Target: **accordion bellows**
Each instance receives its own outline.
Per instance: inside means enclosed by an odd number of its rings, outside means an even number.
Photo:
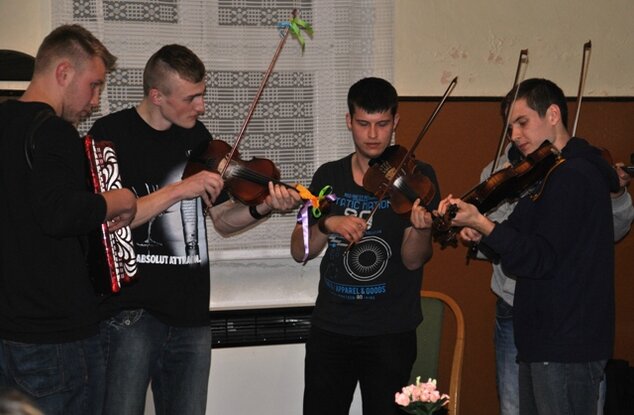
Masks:
[[[137,262],[130,226],[125,226],[114,232],[110,232],[106,223],[102,223],[100,231],[93,235],[89,244],[87,259],[91,277],[95,285],[96,291],[103,294],[118,292],[123,284],[131,283],[137,271]],[[112,142],[106,141],[96,141],[88,135],[84,138],[84,146],[89,161],[90,173],[90,179],[95,192],[99,193],[122,188],[116,153]]]

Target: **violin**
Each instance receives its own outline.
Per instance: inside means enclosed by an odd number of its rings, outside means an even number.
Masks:
[[[268,183],[272,182],[290,189],[297,190],[295,186],[280,181],[280,171],[271,160],[255,157],[247,161],[241,159],[239,153],[235,151],[231,160],[226,163],[225,172],[225,189],[235,198],[246,205],[253,206],[262,203],[269,194]],[[203,153],[198,156],[190,158],[185,168],[182,179],[184,179],[205,170],[219,173],[221,162],[226,160],[233,147],[221,140],[211,140]]]
[[[216,172],[225,180],[225,189],[235,198],[246,205],[253,206],[262,203],[269,194],[268,183],[272,182],[298,192],[303,199],[316,199],[306,188],[298,184],[293,186],[280,181],[280,172],[272,161],[261,158],[253,158],[249,161],[241,160],[237,149],[245,134],[246,130],[261,96],[272,73],[276,62],[279,57],[288,37],[292,33],[300,42],[303,47],[303,40],[299,34],[300,27],[312,35],[312,28],[304,22],[298,19],[298,10],[293,8],[291,21],[286,25],[272,59],[261,81],[233,146],[229,146],[226,142],[219,140],[212,140],[201,155],[190,159],[185,168],[182,178],[184,179],[204,170]]]
[[[510,166],[498,171],[463,195],[461,200],[474,205],[480,213],[485,214],[506,200],[519,198],[529,190],[532,200],[538,199],[548,176],[555,168],[565,161],[559,151],[546,139],[538,149],[528,155],[521,161],[514,166]],[[436,215],[433,219],[432,230],[432,237],[444,248],[449,245],[457,247],[457,235],[462,227],[452,226],[451,222],[457,212],[457,206],[452,204],[443,216]],[[536,183],[541,183],[536,189],[532,189]]]
[[[413,204],[416,199],[420,199],[425,208],[433,199],[436,193],[435,187],[431,180],[417,169],[416,161],[413,155],[400,145],[394,145],[387,148],[380,157],[370,160],[370,167],[364,175],[363,180],[363,187],[378,197],[385,191],[389,197],[392,209],[398,214],[408,214],[411,210]],[[390,187],[387,187],[394,174],[397,176]]]
[[[389,195],[393,200],[390,204],[400,210],[395,212],[404,214],[410,212],[413,202],[422,195],[421,201],[425,204],[429,203],[435,194],[435,189],[431,181],[426,177],[428,184],[423,184],[425,176],[415,170],[414,151],[420,143],[444,104],[457,82],[457,77],[454,77],[448,86],[443,96],[417,137],[412,146],[407,150],[400,146],[395,146],[388,152],[386,157],[382,156],[365,172],[363,182],[364,188],[375,194],[378,200],[366,220],[368,223],[378,209],[382,200]],[[430,196],[431,189],[434,189]]]
[[[511,121],[511,115],[519,90],[518,85],[522,78],[528,63],[528,49],[522,49],[519,56],[513,86],[515,90],[513,99],[505,115],[505,123],[498,143],[489,178],[478,185],[461,197],[462,200],[477,207],[480,212],[484,214],[500,204],[504,200],[518,197],[529,187],[534,183],[544,178],[548,171],[554,167],[555,160],[559,158],[559,151],[546,140],[540,148],[528,156],[523,162],[511,167],[496,171],[504,146]],[[449,245],[457,247],[457,235],[462,228],[450,225],[457,212],[457,206],[451,205],[443,216],[433,214],[432,231],[433,240],[440,243],[443,249]]]

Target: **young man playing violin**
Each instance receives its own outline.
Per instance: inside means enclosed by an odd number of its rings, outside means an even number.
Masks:
[[[417,199],[407,215],[398,215],[391,209],[389,199],[384,199],[372,219],[368,218],[379,197],[363,188],[363,179],[370,166],[370,161],[381,156],[389,145],[398,122],[396,90],[389,82],[378,78],[364,78],[349,88],[346,122],[352,136],[355,151],[342,159],[324,164],[315,173],[311,185],[313,194],[329,184],[338,198],[332,203],[328,215],[311,223],[309,246],[304,246],[302,225],[297,225],[291,237],[291,254],[300,263],[308,249],[308,259],[314,258],[327,246],[321,265],[318,295],[312,318],[312,327],[306,346],[305,371],[304,414],[347,415],[358,382],[362,391],[364,415],[386,415],[399,413],[393,397],[409,380],[411,368],[416,356],[416,328],[421,321],[420,294],[423,266],[432,257],[431,216],[427,209],[434,209],[440,199],[436,195],[425,209]],[[433,167],[418,161],[416,166],[438,188]]]
[[[500,264],[492,263],[493,271],[491,281],[491,289],[497,297],[494,339],[494,344],[496,355],[496,381],[500,406],[500,415],[519,415],[519,395],[518,374],[519,366],[516,361],[517,351],[515,344],[513,330],[513,303],[516,281],[515,277],[506,273]],[[620,190],[611,194],[614,233],[614,242],[618,241],[626,235],[634,218],[634,208],[630,194],[626,189],[632,178],[617,163],[616,168],[619,176]],[[517,201],[506,201],[485,214],[491,221],[500,222],[508,218],[516,206]],[[509,159],[521,158],[519,151],[510,144],[507,149],[507,153],[501,156],[498,165],[502,168],[509,166]],[[480,181],[484,182],[490,175],[493,161],[481,171]],[[603,399],[599,400],[598,415],[603,413]],[[479,251],[478,258],[486,258]]]
[[[521,413],[545,415],[579,414],[596,415],[599,387],[605,364],[612,352],[614,333],[614,236],[610,192],[619,192],[619,179],[615,171],[600,155],[600,151],[579,138],[571,137],[566,129],[567,107],[563,91],[552,82],[542,79],[530,79],[520,83],[516,101],[512,103],[515,88],[506,97],[503,104],[504,114],[510,110],[510,139],[523,156],[536,151],[547,139],[561,154],[565,161],[552,169],[547,177],[516,203],[506,221],[498,223],[479,213],[476,207],[450,196],[440,202],[438,212],[444,215],[452,204],[458,208],[451,223],[456,226],[464,226],[460,234],[464,240],[478,243],[498,255],[501,268],[516,279],[513,301],[513,327],[519,365],[519,407]]]
[[[202,205],[207,208],[216,230],[223,235],[229,235],[255,224],[275,210],[287,210],[299,204],[299,197],[294,191],[269,183],[269,194],[261,204],[249,207],[229,199],[223,194],[223,180],[217,172],[203,170],[185,179],[181,179],[188,158],[205,149],[213,137],[197,118],[204,113],[205,68],[202,62],[192,51],[181,45],[167,45],[155,53],[146,64],[143,80],[144,98],[138,106],[111,114],[97,121],[90,132],[95,138],[113,141],[117,152],[123,185],[134,190],[138,198],[138,212],[131,225],[138,263],[138,281],[103,301],[101,309],[106,319],[101,325],[107,365],[107,390],[105,414],[143,414],[147,389],[151,380],[156,412],[163,414],[205,414],[211,350],[211,332],[209,326],[209,306],[210,276],[206,235]]]
[[[506,273],[500,264],[492,262],[491,290],[497,296],[494,338],[494,344],[496,356],[496,379],[500,408],[500,415],[519,415],[519,391],[518,376],[519,366],[516,360],[517,352],[515,345],[513,327],[513,303],[516,281],[515,277]],[[617,165],[617,172],[619,176],[620,190],[611,194],[611,204],[612,208],[615,242],[623,238],[629,230],[634,216],[634,208],[630,194],[625,190],[632,178]],[[515,208],[517,201],[506,201],[485,214],[491,221],[500,222],[506,220]],[[499,169],[508,167],[511,161],[519,161],[522,154],[510,143],[506,150],[506,154],[502,154],[498,163]],[[481,172],[480,181],[484,182],[491,175],[493,160]],[[599,403],[598,414],[602,413],[602,398]],[[485,259],[485,255],[478,251],[478,258]]]

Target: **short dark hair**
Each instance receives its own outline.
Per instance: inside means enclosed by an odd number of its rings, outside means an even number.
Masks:
[[[355,109],[360,108],[371,114],[381,112],[390,111],[393,117],[398,109],[398,96],[396,91],[392,84],[382,78],[368,77],[358,81],[350,87],[347,100],[350,116],[354,115]]]
[[[36,54],[34,69],[34,75],[46,71],[49,67],[55,58],[64,57],[69,59],[73,65],[80,67],[87,58],[99,57],[103,62],[107,72],[112,71],[115,67],[117,58],[109,52],[102,42],[98,39],[89,31],[80,25],[76,24],[64,25],[58,27],[45,37]]]
[[[143,87],[144,95],[147,96],[151,88],[156,88],[167,94],[170,92],[165,82],[166,77],[168,73],[176,73],[182,78],[190,82],[195,83],[201,82],[205,76],[205,67],[203,63],[197,55],[185,46],[174,44],[164,46],[151,56],[145,67],[143,75]]]
[[[523,81],[509,92],[503,100],[501,109],[503,117],[506,119],[508,111],[514,99],[517,89],[517,99],[525,99],[528,106],[539,114],[540,117],[544,117],[549,107],[554,104],[559,107],[563,124],[567,129],[568,121],[568,110],[566,98],[562,90],[553,82],[546,79],[536,78],[532,78]]]

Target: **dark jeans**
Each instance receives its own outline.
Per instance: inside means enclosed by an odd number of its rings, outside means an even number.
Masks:
[[[604,373],[606,361],[593,361],[581,363],[567,363],[545,362],[528,363],[520,362],[519,369],[520,415],[596,415],[599,395],[599,386]]]
[[[388,335],[359,337],[336,334],[312,327],[306,346],[305,371],[305,383],[303,411],[304,415],[347,415],[352,401],[357,381],[360,385],[364,415],[381,415],[402,414],[394,401],[395,393],[400,391],[408,383],[412,366],[416,358],[416,331]]]
[[[514,341],[513,318],[513,307],[498,297],[496,307],[495,338],[494,338],[496,357],[496,381],[500,405],[500,415],[519,415],[519,365],[516,360],[517,356],[517,351]],[[599,389],[600,393],[597,404],[597,415],[603,415],[603,407],[605,400],[605,381],[603,377]]]
[[[30,397],[46,415],[75,415],[100,414],[102,409],[105,389],[104,380],[105,376],[104,359],[98,335],[93,337],[73,342],[54,344],[34,344],[0,340],[0,387],[17,389]]]
[[[211,331],[209,326],[195,327],[175,327],[166,325],[143,310],[127,310],[110,319],[102,322],[101,332],[107,364],[107,387],[104,414],[121,415],[143,415],[147,390],[151,379],[156,414],[176,414],[205,415],[211,355]]]

